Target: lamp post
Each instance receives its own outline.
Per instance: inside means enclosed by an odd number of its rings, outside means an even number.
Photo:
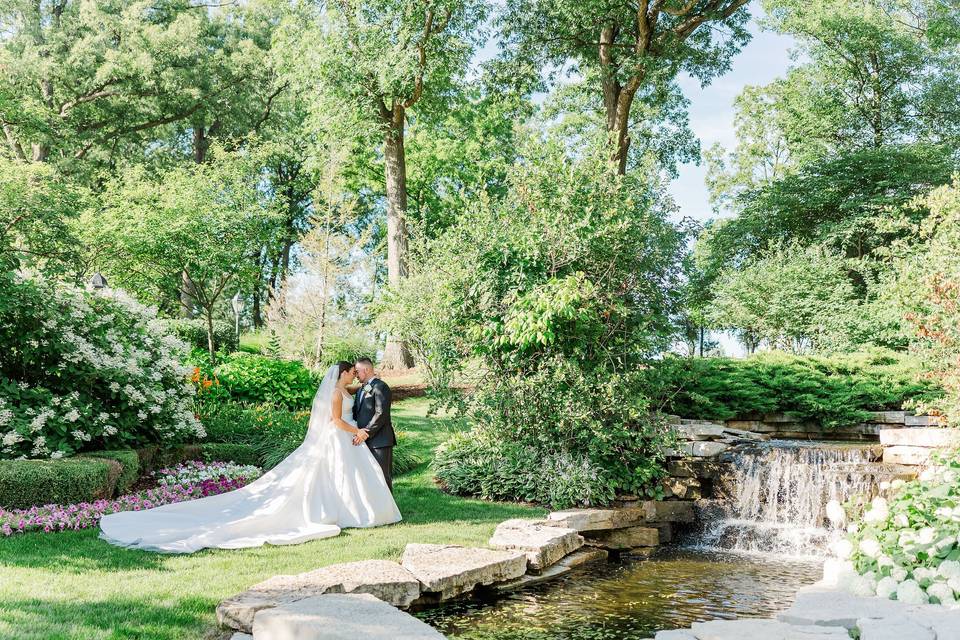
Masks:
[[[108,283],[106,279],[100,272],[96,272],[92,277],[90,281],[90,286],[95,289],[100,290],[108,287]]]
[[[240,334],[239,323],[240,315],[244,309],[245,305],[239,291],[238,291],[232,299],[231,302],[232,307],[235,314],[236,326],[236,337],[239,345]]]

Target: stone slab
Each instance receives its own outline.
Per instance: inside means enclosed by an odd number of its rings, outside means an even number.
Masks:
[[[912,607],[907,611],[906,616],[913,621],[928,627],[934,631],[938,640],[951,639],[960,639],[960,610],[948,609],[938,605],[921,605]]]
[[[439,594],[442,601],[470,591],[479,585],[489,585],[519,578],[526,573],[527,557],[523,552],[461,547],[453,545],[420,544],[412,543],[407,545],[402,558],[402,566],[419,580],[423,591]]]
[[[937,640],[937,635],[928,627],[906,618],[862,618],[857,621],[857,628],[860,632],[859,640]]]
[[[495,549],[520,551],[526,554],[529,570],[535,572],[541,571],[552,565],[565,556],[583,546],[584,540],[576,530],[549,525],[541,520],[512,519],[499,524],[489,542],[490,546]]]
[[[892,411],[879,411],[871,412],[871,422],[883,424],[897,424],[901,425],[905,424],[906,411],[900,411],[894,410]]]
[[[776,425],[757,420],[729,420],[724,423],[727,427],[744,430],[756,433],[771,433],[775,432],[779,429]]]
[[[883,429],[880,434],[880,443],[886,446],[906,446],[932,448],[955,446],[960,443],[960,430],[936,427],[919,427],[915,428],[893,429]]]
[[[587,544],[614,551],[619,551],[641,547],[654,547],[659,545],[659,532],[657,528],[638,526],[587,534]]]
[[[407,607],[420,595],[420,584],[418,579],[396,562],[381,560],[367,560],[333,565],[297,575],[279,575],[255,585],[246,591],[221,602],[216,611],[219,622],[223,625],[240,631],[249,632],[258,611],[325,594],[344,593],[361,593],[370,594],[394,606]]]
[[[698,478],[716,480],[728,470],[730,465],[708,460],[691,460],[674,460],[669,462],[667,466],[667,471],[670,476],[677,477]]]
[[[796,625],[814,625],[843,628],[847,630],[854,629],[859,619],[892,617],[905,613],[908,606],[900,602],[873,597],[861,597],[842,591],[838,591],[817,586],[811,586],[799,590],[791,607],[777,615],[777,619],[783,622]]]
[[[926,464],[933,450],[932,448],[900,445],[885,447],[883,457],[884,464],[888,464],[909,465],[913,466]]]
[[[940,424],[940,418],[936,416],[924,415],[908,415],[905,416],[905,426],[910,427],[918,427],[935,426]]]
[[[674,429],[678,437],[682,439],[695,440],[709,440],[723,435],[725,426],[720,424],[705,422],[699,422],[695,423],[688,423],[675,426]]]
[[[800,419],[796,416],[784,413],[767,413],[762,416],[762,421],[768,423],[799,423]]]
[[[332,594],[313,597],[259,612],[254,619],[253,634],[257,640],[354,640],[360,638],[367,640],[443,640],[444,636],[422,621],[368,594]]]
[[[583,548],[567,556],[558,562],[556,566],[563,566],[572,569],[586,564],[603,561],[607,559],[609,554],[606,550],[594,548]]]
[[[645,522],[670,523],[691,523],[695,521],[694,508],[694,503],[690,501],[671,500],[667,501],[654,501],[652,500],[642,503],[644,509],[646,513]]]
[[[682,455],[691,456],[701,458],[711,458],[719,455],[729,449],[729,445],[721,442],[709,441],[695,441],[693,442],[684,442],[678,443],[676,450]]]
[[[698,640],[688,630],[670,630],[660,631],[656,633],[654,640]]]
[[[556,564],[545,569],[539,574],[526,574],[514,580],[493,585],[493,590],[499,593],[505,593],[514,591],[553,580],[571,572],[572,568],[561,564]]]
[[[235,632],[230,638],[230,640],[254,640],[252,635],[239,632]]]
[[[676,477],[669,476],[660,481],[664,492],[664,496],[668,498],[673,497],[681,499],[699,499],[701,496],[701,483],[699,479],[694,477]]]
[[[793,625],[774,620],[758,619],[740,619],[736,620],[717,620],[693,623],[691,630],[697,640],[849,640],[849,636],[845,629],[837,627],[833,628],[804,625]]]
[[[638,502],[635,506],[613,509],[594,508],[565,510],[550,513],[545,521],[548,525],[572,529],[578,532],[600,531],[630,527],[653,522],[661,523],[672,522],[694,522],[693,502],[677,500],[658,501],[654,500]]]

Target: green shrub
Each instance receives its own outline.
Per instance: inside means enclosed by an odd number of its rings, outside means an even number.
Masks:
[[[0,461],[0,507],[12,509],[48,504],[68,504],[109,498],[114,495],[122,465],[114,460],[85,458],[71,458],[59,460],[10,460]]]
[[[404,446],[404,441],[409,442],[410,438],[410,434],[403,431],[397,431],[396,433],[398,444],[394,449],[393,460],[393,475],[397,477],[405,474],[428,461],[409,446]]]
[[[162,321],[169,331],[185,342],[191,347],[207,353],[208,349],[206,320],[201,318],[166,319]],[[215,351],[220,351],[231,353],[238,350],[239,346],[234,325],[224,321],[215,321],[213,325],[214,331],[214,343]]]
[[[0,272],[0,392],[0,458],[60,458],[81,451],[138,447],[149,443],[201,436],[202,430],[193,413],[193,388],[186,382],[190,369],[182,364],[186,348],[176,337],[167,334],[152,312],[120,291],[107,289],[95,292],[31,277]]]
[[[689,418],[721,420],[752,417],[766,413],[788,413],[832,428],[864,422],[873,410],[895,410],[921,400],[938,396],[941,392],[932,382],[919,379],[919,364],[903,354],[879,350],[871,352],[830,357],[797,356],[776,352],[758,354],[744,359],[667,357],[651,365],[645,372],[653,406],[666,412]]]
[[[201,459],[205,462],[231,462],[243,465],[255,465],[259,466],[261,464],[256,449],[252,446],[247,444],[231,443],[204,443],[199,446]]]
[[[216,367],[214,372],[221,386],[228,391],[232,398],[241,402],[253,404],[267,403],[294,409],[309,408],[311,405],[319,383],[315,375],[298,361],[287,361],[254,354],[236,353],[227,358]]]
[[[116,450],[114,451],[97,451],[84,454],[82,457],[112,460],[116,461],[121,467],[120,473],[117,479],[116,491],[117,495],[122,495],[128,492],[134,485],[140,476],[140,456],[136,450]]]

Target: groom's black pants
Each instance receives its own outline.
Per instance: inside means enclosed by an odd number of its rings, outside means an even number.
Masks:
[[[393,447],[384,447],[382,448],[371,448],[370,450],[382,469],[384,477],[389,488],[392,494],[392,469]]]

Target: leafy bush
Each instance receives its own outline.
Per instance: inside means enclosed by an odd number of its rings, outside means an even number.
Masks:
[[[200,350],[206,353],[208,349],[206,320],[200,318],[167,319],[162,321],[169,332],[175,335],[188,344],[191,348]],[[214,346],[215,350],[229,353],[237,351],[239,347],[234,325],[224,321],[214,321]]]
[[[200,445],[200,454],[204,462],[231,462],[242,465],[259,465],[260,461],[256,451],[252,445],[236,443],[205,443]]]
[[[802,419],[814,421],[828,428],[860,423],[866,420],[870,410],[901,409],[904,404],[936,396],[941,392],[932,382],[921,380],[919,363],[907,356],[880,350],[872,352],[832,357],[804,357],[775,352],[761,353],[744,359],[667,357],[651,365],[645,372],[648,388],[653,395],[652,405],[666,412],[690,418],[721,420],[751,417],[756,414],[779,412],[793,414]]]
[[[423,464],[427,461],[408,444],[411,437],[407,432],[397,430],[396,434],[398,445],[394,447],[393,460],[393,476],[401,476],[413,470]]]
[[[130,448],[150,443],[203,436],[202,428],[193,413],[193,388],[186,379],[189,369],[180,362],[186,346],[166,331],[151,311],[119,291],[90,292],[36,278],[0,273],[0,368],[0,458],[60,457],[83,450]]]
[[[857,522],[850,526],[848,538],[833,545],[833,550],[845,563],[837,571],[840,584],[860,595],[876,595],[883,598],[893,598],[913,604],[936,603],[955,606],[960,595],[960,475],[960,456],[955,452],[938,465],[924,471],[918,479],[910,482],[894,481],[890,498],[876,497]]]
[[[96,451],[83,454],[83,457],[116,461],[121,467],[120,473],[117,479],[116,493],[119,495],[126,493],[132,488],[140,476],[140,458],[136,450],[117,450],[115,451]]]
[[[412,274],[386,298],[381,318],[392,334],[406,339],[416,351],[433,386],[442,390],[457,416],[469,424],[478,446],[493,447],[478,457],[495,461],[503,442],[511,442],[511,455],[538,468],[537,484],[562,487],[570,473],[579,478],[578,488],[547,499],[554,505],[608,502],[616,491],[637,492],[653,488],[667,431],[652,421],[637,371],[648,358],[670,344],[678,280],[680,235],[668,222],[646,175],[616,176],[602,147],[570,159],[561,140],[531,140],[509,177],[509,193],[498,203],[483,202],[436,238],[413,246]],[[492,487],[503,479],[492,465],[473,466],[466,458],[474,448],[448,447],[439,476],[454,491],[476,494],[469,484],[453,481],[457,456],[464,456],[462,464],[477,471],[476,486]],[[528,499],[532,488],[508,483],[503,498]],[[453,382],[474,387],[472,394],[461,394]]]
[[[319,384],[318,378],[298,361],[287,361],[264,356],[237,352],[219,364],[214,371],[221,385],[233,399],[250,404],[268,403],[293,409],[299,409],[311,406]]]
[[[0,460],[0,507],[11,509],[26,508],[36,505],[53,504],[67,504],[113,497],[121,471],[120,464],[113,460],[85,458],[72,458],[60,460]]]

